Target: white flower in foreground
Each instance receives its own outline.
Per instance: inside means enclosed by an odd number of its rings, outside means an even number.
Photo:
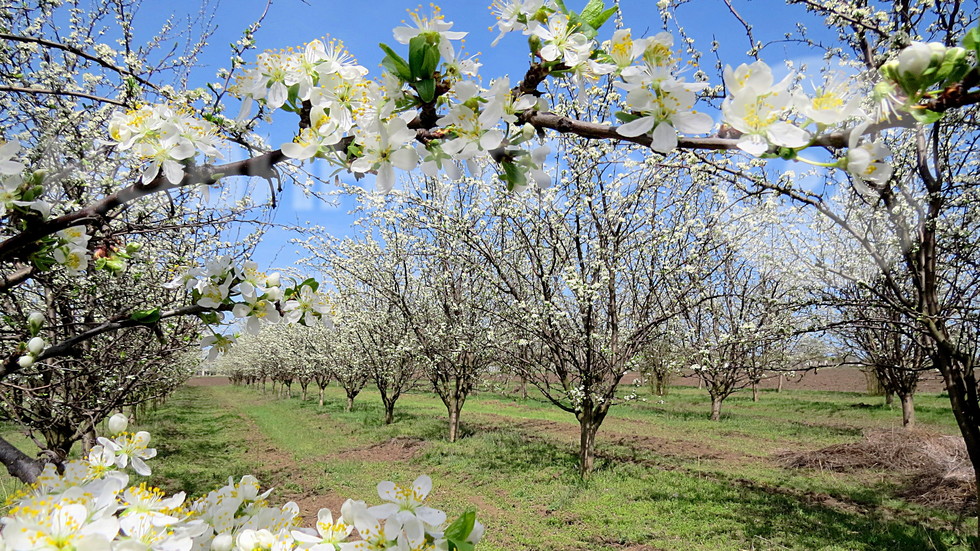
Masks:
[[[219,285],[212,283],[206,283],[197,287],[201,297],[196,301],[197,305],[207,308],[218,308],[229,295],[230,281],[227,281]]]
[[[329,314],[330,306],[323,295],[314,291],[309,285],[305,285],[300,288],[299,293],[289,300],[287,300],[283,306],[285,322],[291,324],[301,321],[308,326],[312,326],[318,318],[324,318]]]
[[[678,142],[677,137],[678,132],[697,134],[709,132],[714,123],[708,114],[695,112],[693,108],[697,96],[682,83],[666,83],[658,90],[637,87],[628,91],[626,103],[631,109],[643,115],[638,118],[616,128],[616,132],[622,136],[633,137],[651,133],[651,149],[661,153],[667,153],[676,148]]]
[[[160,488],[150,487],[142,484],[138,486],[130,486],[121,493],[120,498],[122,507],[121,520],[121,525],[124,531],[131,533],[131,527],[146,521],[155,526],[165,526],[177,523],[180,519],[167,513],[169,513],[184,503],[185,493],[181,492],[167,498]]]
[[[351,164],[351,171],[363,174],[373,171],[377,174],[376,185],[383,192],[389,192],[395,183],[394,168],[409,171],[415,168],[418,162],[418,153],[408,144],[416,137],[416,132],[407,127],[407,121],[401,117],[397,117],[388,122],[378,121],[373,128],[358,134],[357,142],[362,148],[362,155]]]
[[[260,331],[261,327],[264,322],[273,323],[278,323],[281,317],[274,303],[265,299],[260,299],[252,303],[239,303],[234,305],[232,312],[235,317],[242,318],[247,318],[245,328],[248,333],[252,334],[256,334]]]
[[[722,107],[723,118],[726,123],[742,133],[738,143],[739,148],[755,156],[761,155],[767,151],[770,143],[780,146],[791,147],[804,147],[809,141],[811,134],[781,119],[791,106],[792,95],[787,91],[779,89],[772,89],[759,93],[753,87],[746,87],[737,95],[726,99]]]
[[[811,137],[808,132],[782,119],[787,113],[791,105],[792,95],[779,85],[760,90],[755,85],[771,80],[760,77],[746,77],[746,81],[740,86],[729,86],[738,90],[737,95],[727,98],[722,107],[723,121],[742,133],[738,143],[739,148],[755,156],[761,155],[767,151],[770,143],[779,146],[794,148],[804,147],[808,144]]]
[[[420,15],[417,11],[409,12],[416,27],[401,26],[393,29],[393,35],[396,41],[402,44],[409,44],[412,38],[420,35],[435,39],[442,59],[446,59],[454,57],[453,47],[450,40],[461,40],[469,33],[458,31],[449,31],[454,23],[445,21],[444,16],[440,14],[438,6],[432,6],[436,13],[430,18]]]
[[[377,488],[379,497],[391,503],[385,504],[369,508],[370,513],[380,519],[390,518],[400,512],[407,512],[413,514],[426,524],[430,526],[438,526],[444,523],[446,519],[446,514],[439,510],[422,505],[432,488],[432,482],[430,477],[426,475],[420,475],[414,482],[411,488],[402,488],[389,481],[380,482]]]
[[[855,128],[849,136],[849,146],[846,159],[846,169],[857,179],[879,185],[885,184],[891,177],[894,168],[885,160],[892,152],[878,140],[857,145],[868,124],[862,124]]]
[[[78,226],[73,226],[60,231],[55,234],[67,244],[77,247],[86,247],[91,237],[87,234],[85,225]]]
[[[90,512],[84,505],[75,503],[67,504],[55,503],[50,505],[47,517],[40,523],[25,522],[14,516],[6,526],[3,532],[7,548],[13,551],[66,551],[70,550],[87,551],[109,551],[113,540],[119,532],[119,524],[116,518],[109,516],[94,520],[89,519]]]
[[[180,162],[195,156],[196,150],[192,143],[177,136],[173,136],[167,139],[153,142],[146,142],[137,144],[134,149],[138,155],[150,161],[150,165],[144,170],[141,179],[144,185],[150,183],[162,171],[166,180],[172,184],[180,184],[184,174],[184,165]]]
[[[32,311],[28,316],[27,321],[29,329],[34,333],[40,330],[43,325],[45,321],[44,314],[38,311]]]
[[[903,49],[899,54],[897,58],[898,66],[898,73],[904,78],[920,78],[933,62],[942,60],[946,52],[946,46],[937,42],[926,43],[917,41],[913,41],[910,45]]]
[[[544,5],[544,0],[494,0],[490,8],[497,21],[496,25],[500,32],[490,45],[495,47],[505,34],[518,30],[526,30],[528,19]]]
[[[18,154],[21,148],[19,141],[10,141],[0,145],[0,176],[18,175],[24,171],[25,164],[12,160],[14,156]]]
[[[354,526],[345,523],[343,516],[339,517],[335,521],[330,510],[326,508],[321,508],[318,513],[315,527],[317,536],[303,531],[295,530],[291,532],[293,538],[299,543],[301,548],[305,548],[311,551],[331,551],[335,549],[334,544],[339,544],[345,541],[353,531]]]
[[[577,26],[571,25],[567,14],[556,12],[549,17],[547,26],[534,22],[530,23],[525,34],[530,34],[539,38],[543,44],[539,54],[543,60],[548,61],[560,60],[566,67],[573,68],[589,59],[593,48],[593,42],[583,34],[576,31]]]
[[[860,105],[862,99],[857,90],[855,83],[838,74],[830,74],[822,86],[816,89],[813,97],[802,93],[797,94],[795,99],[797,108],[801,114],[819,125],[830,126],[844,121],[850,118],[863,114]]]
[[[149,476],[152,472],[143,460],[156,457],[156,449],[147,447],[150,441],[150,434],[144,430],[130,436],[124,433],[113,440],[103,437],[98,438],[99,443],[116,454],[116,465],[120,468],[124,468],[131,463],[134,471],[143,476]]]
[[[69,275],[79,275],[85,272],[88,266],[88,253],[87,249],[80,247],[75,247],[71,248],[66,246],[55,249],[53,254],[54,258],[57,263],[66,267]]]
[[[228,351],[238,340],[232,335],[227,335],[213,334],[202,337],[200,344],[201,348],[210,348],[207,357],[209,361],[216,359],[220,354]]]

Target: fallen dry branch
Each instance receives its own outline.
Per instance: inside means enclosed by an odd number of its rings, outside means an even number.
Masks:
[[[805,468],[845,472],[872,469],[894,472],[901,485],[898,495],[912,502],[934,507],[963,510],[974,505],[976,492],[972,469],[963,439],[959,436],[941,435],[919,430],[896,429],[868,431],[860,442],[834,445],[808,452],[779,454],[777,458],[782,465],[791,468]]]

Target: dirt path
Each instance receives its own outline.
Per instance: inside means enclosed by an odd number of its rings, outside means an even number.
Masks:
[[[216,392],[213,397],[222,408],[235,412],[247,427],[243,435],[255,463],[264,466],[255,474],[264,488],[273,487],[277,502],[295,501],[303,515],[302,527],[315,527],[318,509],[329,508],[337,516],[346,497],[333,492],[316,491],[316,476],[312,471],[316,461],[312,458],[301,463],[297,462],[293,455],[277,446],[244,410],[244,406],[261,404],[265,399],[259,394],[242,399],[239,395],[234,401]],[[218,378],[201,378],[211,380],[204,384],[197,384],[192,386],[217,386],[209,383]],[[226,379],[216,385],[228,384]]]

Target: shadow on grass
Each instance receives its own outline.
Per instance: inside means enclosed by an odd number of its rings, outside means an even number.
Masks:
[[[226,483],[229,475],[242,476],[255,468],[245,460],[244,442],[238,437],[245,428],[242,419],[234,414],[217,411],[200,388],[184,387],[174,394],[166,404],[149,414],[144,422],[140,422],[137,428],[150,431],[153,438],[153,445],[158,451],[157,459],[150,463],[153,473],[147,482],[158,486],[168,492],[185,491],[188,496],[199,496]]]
[[[562,526],[563,530],[581,531],[580,540],[589,540],[598,545],[620,542],[625,545],[654,544],[657,536],[675,540],[686,538],[706,543],[744,541],[741,548],[767,549],[830,550],[950,551],[960,549],[955,534],[894,519],[876,505],[884,488],[868,488],[864,494],[838,500],[830,496],[780,490],[743,480],[716,478],[685,471],[682,465],[670,471],[652,461],[640,465],[610,456],[597,461],[596,471],[588,481],[577,478],[577,454],[573,450],[512,428],[480,431],[454,444],[431,442],[417,461],[444,472],[464,473],[468,483],[487,484],[504,491],[503,501],[545,510],[546,522]],[[666,534],[656,531],[664,525],[682,533]],[[605,501],[611,494],[618,497],[612,503]],[[849,501],[856,496],[861,503]]]

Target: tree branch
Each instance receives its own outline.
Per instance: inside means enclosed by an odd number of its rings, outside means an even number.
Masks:
[[[103,323],[47,348],[35,358],[35,363],[56,357],[71,355],[78,344],[104,333],[121,329],[132,327],[153,325],[132,319],[131,313],[122,313],[114,316]],[[208,308],[194,304],[166,311],[160,313],[160,320],[182,316],[194,315],[211,312],[231,310],[231,305],[222,305],[217,308]],[[20,355],[15,352],[7,357],[0,369],[0,380],[20,370],[18,362]]]
[[[0,33],[0,40],[7,40],[28,43],[34,43],[47,47],[61,50],[96,63],[104,67],[120,74],[132,77],[138,82],[153,89],[157,88],[153,83],[136,74],[130,70],[119,67],[100,57],[88,53],[76,47],[36,37],[28,37],[4,33]]]
[[[27,484],[33,483],[41,473],[43,462],[37,459],[32,458],[17,448],[1,437],[0,438],[0,461],[6,468],[9,474]]]
[[[52,95],[63,95],[83,98],[124,107],[129,107],[126,103],[116,100],[81,92],[75,92],[63,90],[56,90],[37,88],[29,88],[13,86],[0,86],[0,91],[7,91],[21,93]]]
[[[75,225],[89,221],[107,218],[111,212],[119,207],[149,194],[195,185],[210,185],[225,177],[244,175],[268,178],[275,176],[274,165],[287,159],[279,149],[259,156],[218,166],[206,165],[186,169],[183,179],[176,184],[169,182],[162,174],[147,184],[137,182],[86,206],[76,211],[30,225],[23,231],[0,242],[0,260],[11,261],[16,254],[25,257],[36,249],[36,244],[39,239]],[[3,280],[8,280],[11,276],[5,276]]]

